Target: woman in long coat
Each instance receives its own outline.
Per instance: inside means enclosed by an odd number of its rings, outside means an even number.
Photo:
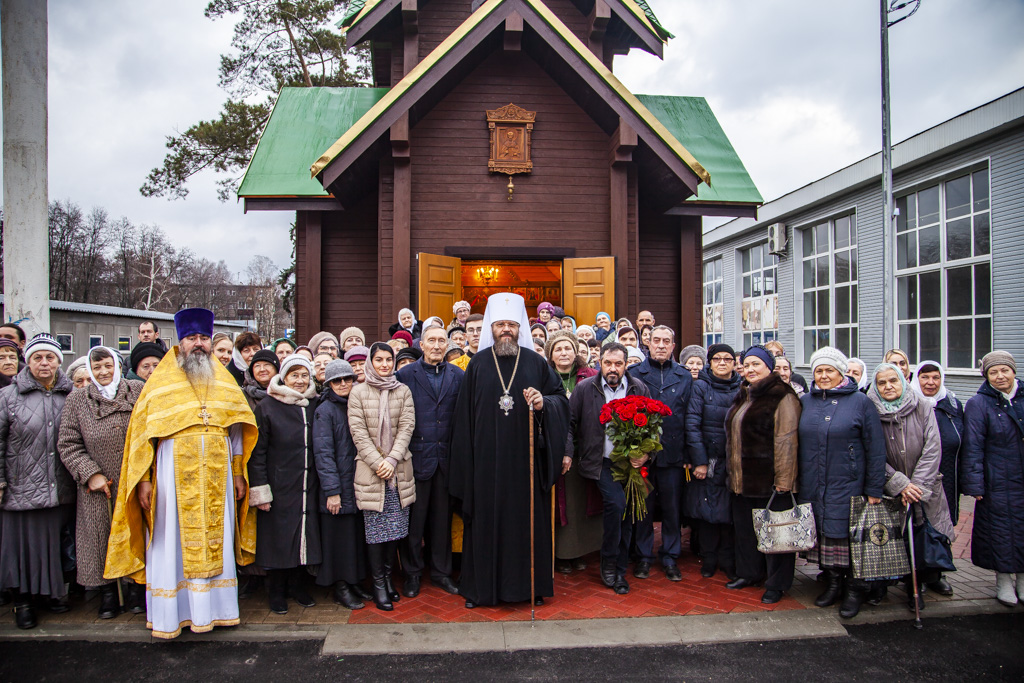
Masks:
[[[726,416],[742,384],[742,378],[735,370],[735,352],[726,344],[712,344],[708,350],[709,371],[701,370],[694,384],[685,420],[689,463],[693,469],[693,478],[685,490],[685,515],[697,521],[702,561],[701,575],[707,578],[712,577],[720,568],[730,582],[737,577],[733,533],[730,495],[726,482],[726,443],[725,424]]]
[[[348,407],[349,397],[355,384],[355,373],[350,364],[340,358],[328,364],[325,373],[326,389],[316,410],[313,428],[314,455],[320,482],[320,521],[323,561],[317,576],[317,585],[334,586],[334,600],[348,609],[360,609],[364,607],[362,591],[359,585],[366,573],[366,548],[363,515],[356,505],[354,483],[356,460],[356,450],[348,423]]]
[[[1011,606],[1024,599],[1024,383],[1017,379],[1015,359],[1006,351],[994,351],[982,358],[982,368],[985,381],[976,395],[967,402],[965,409],[965,439],[961,467],[962,493],[976,497],[972,539],[972,562],[977,566],[997,572],[997,597],[1004,605]]]
[[[891,496],[901,496],[904,504],[914,504],[915,535],[923,532],[923,515],[927,515],[928,520],[935,530],[947,536],[951,542],[955,540],[955,532],[950,517],[940,472],[941,448],[940,437],[931,399],[921,397],[913,390],[899,366],[889,363],[881,363],[874,371],[868,394],[879,412],[885,437],[887,463],[885,493]],[[919,585],[935,582],[940,574],[939,570],[922,566],[923,558],[917,557],[917,578]],[[911,608],[913,608],[913,583],[909,575],[905,580]],[[924,608],[923,597],[919,591],[919,607]]]
[[[77,484],[76,535],[77,581],[82,586],[100,588],[99,618],[114,618],[119,612],[116,581],[103,578],[110,527],[110,501],[116,498],[116,488],[119,480],[128,424],[132,410],[144,386],[143,382],[121,378],[119,357],[114,350],[103,347],[96,347],[90,350],[87,367],[91,382],[86,387],[71,392],[63,408],[58,441],[58,452],[63,463]],[[139,612],[145,609],[137,584],[125,581],[125,602],[128,609]]]
[[[570,574],[574,568],[579,571],[586,569],[585,556],[600,549],[603,531],[601,496],[594,483],[581,477],[577,469],[563,463],[562,474],[557,481],[555,487],[557,509],[555,540],[556,569],[563,574]],[[568,396],[574,391],[578,382],[597,374],[580,354],[579,340],[569,330],[560,330],[550,336],[545,346],[545,357],[558,375]]]
[[[287,613],[287,599],[289,595],[300,605],[307,607],[316,604],[305,588],[303,567],[321,563],[318,504],[319,488],[313,452],[312,429],[316,395],[312,380],[312,366],[304,357],[293,353],[281,365],[281,373],[273,378],[268,385],[268,397],[259,404],[255,412],[259,436],[248,465],[250,487],[249,504],[258,507],[256,563],[267,570],[270,610],[280,614]]]
[[[884,597],[885,583],[859,580],[853,577],[849,540],[851,497],[867,497],[869,504],[880,504],[886,476],[886,458],[882,426],[874,405],[858,388],[858,382],[847,376],[848,360],[837,348],[823,347],[811,355],[812,381],[809,392],[801,398],[802,409],[799,436],[800,501],[812,503],[819,543],[808,555],[824,571],[826,588],[814,601],[818,607],[829,607],[841,599],[840,614],[843,618],[855,617],[865,599],[875,605]]]
[[[409,446],[415,427],[415,406],[411,391],[394,376],[394,351],[387,344],[379,342],[371,345],[364,370],[366,381],[353,389],[349,399],[349,426],[358,452],[354,480],[357,507],[364,512],[364,526],[373,583],[373,598],[378,609],[389,611],[400,597],[391,580],[392,564],[398,541],[408,536],[409,508],[416,500],[414,472]]]
[[[10,385],[0,390],[0,560],[0,587],[15,594],[15,622],[19,628],[34,628],[36,620],[32,596],[39,595],[50,598],[51,603],[62,600],[66,594],[61,555],[61,530],[71,519],[75,497],[74,482],[57,455],[57,443],[62,411],[67,396],[72,390],[72,383],[60,369],[61,349],[55,338],[47,334],[39,334],[32,338],[24,350],[27,364]],[[67,606],[60,606],[58,611],[67,611]]]
[[[773,492],[787,494],[796,490],[798,441],[797,434],[801,409],[799,400],[790,385],[774,372],[775,358],[763,346],[755,345],[745,351],[742,357],[744,382],[726,418],[728,482],[733,494],[732,505],[737,578],[726,585],[732,590],[765,583],[766,589],[762,597],[764,604],[777,603],[792,585],[795,566],[795,553],[763,554],[758,551],[752,518],[753,510],[767,507]],[[773,502],[776,510],[787,509],[791,501],[780,498]]]

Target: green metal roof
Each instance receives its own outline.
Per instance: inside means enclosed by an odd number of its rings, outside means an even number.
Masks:
[[[299,197],[328,196],[320,182],[310,177],[309,168],[318,157],[389,91],[385,88],[337,87],[287,87],[282,89],[238,191],[239,197],[276,196]]]
[[[763,203],[762,198],[739,157],[704,97],[663,96],[635,95],[699,161],[711,175],[713,185],[701,183],[698,188],[698,195],[689,199],[703,202],[726,202]]]
[[[643,11],[659,33],[660,33],[663,40],[664,40],[676,37],[666,29],[659,21],[646,0],[633,0]]]
[[[352,0],[349,4],[348,11],[342,19],[337,24],[338,28],[347,26],[350,21],[356,17],[365,5],[365,0]]]

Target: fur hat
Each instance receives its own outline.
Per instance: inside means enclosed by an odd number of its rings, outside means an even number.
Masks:
[[[681,350],[679,357],[679,364],[684,365],[691,358],[696,357],[701,359],[704,365],[707,365],[707,356],[709,355],[701,345],[688,345]]]
[[[982,375],[987,378],[987,371],[993,367],[1000,365],[1005,365],[1011,368],[1015,374],[1017,370],[1014,357],[1009,352],[1001,350],[995,350],[983,356],[982,363]]]
[[[549,336],[544,346],[544,354],[546,359],[550,360],[555,344],[560,341],[569,341],[573,347],[575,355],[580,355],[580,343],[578,338],[568,330],[558,330]]]
[[[812,372],[820,365],[827,365],[836,368],[842,375],[846,375],[848,371],[848,360],[844,353],[833,347],[827,346],[819,349],[813,353],[810,359],[810,363]]]
[[[132,349],[130,356],[130,368],[132,372],[136,372],[138,367],[145,358],[154,357],[162,359],[166,353],[163,348],[156,344],[151,342],[141,342]]]

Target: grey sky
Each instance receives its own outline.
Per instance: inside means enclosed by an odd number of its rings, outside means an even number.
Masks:
[[[237,274],[255,254],[265,254],[282,267],[289,257],[288,227],[292,216],[285,213],[242,213],[241,204],[218,202],[212,173],[193,180],[187,200],[145,199],[137,191],[149,170],[163,161],[165,136],[204,118],[214,118],[226,96],[216,85],[220,52],[227,51],[233,23],[207,20],[202,14],[207,0],[144,1],[122,0],[50,0],[50,197],[75,201],[84,207],[103,206],[113,215],[162,226],[173,242],[213,260],[224,259]],[[678,36],[666,48],[664,62],[638,51],[616,61],[616,73],[634,93],[700,95],[706,97],[767,201],[877,151],[880,147],[878,4],[871,0],[807,3],[773,0],[650,0],[661,22]],[[897,141],[1024,85],[1024,3],[1020,0],[925,0],[919,13],[891,30],[894,135]]]

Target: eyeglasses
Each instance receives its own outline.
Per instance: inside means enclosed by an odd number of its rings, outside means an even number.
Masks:
[[[711,359],[712,362],[719,363],[733,362],[735,360],[733,356],[716,356]]]
[[[354,383],[355,378],[351,377],[344,377],[342,378],[336,378],[330,381],[333,383],[335,382],[344,383]]]
[[[338,351],[338,346],[332,344],[328,345],[322,343],[318,349],[321,352],[325,352]]]

